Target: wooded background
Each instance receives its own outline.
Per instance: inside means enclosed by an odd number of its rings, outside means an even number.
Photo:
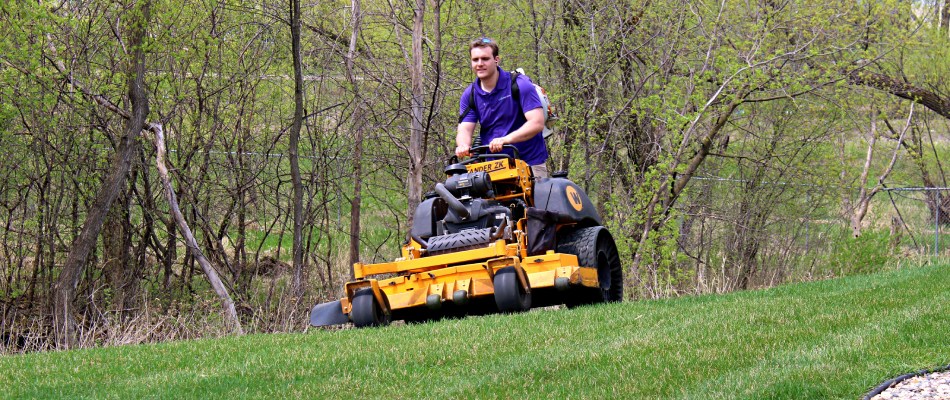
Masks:
[[[561,117],[549,142],[551,170],[564,170],[590,194],[622,250],[629,299],[730,291],[867,271],[923,254],[918,238],[949,220],[950,205],[941,191],[922,192],[916,203],[884,191],[893,186],[947,187],[941,156],[950,153],[950,1],[753,0],[537,1],[484,2],[443,0],[286,2],[146,0],[4,2],[0,7],[0,343],[2,352],[134,343],[239,333],[303,330],[312,304],[338,297],[354,260],[381,261],[396,257],[415,204],[443,176],[442,168],[453,150],[460,92],[474,79],[468,63],[468,42],[485,35],[500,42],[502,69],[520,68],[549,91]]]

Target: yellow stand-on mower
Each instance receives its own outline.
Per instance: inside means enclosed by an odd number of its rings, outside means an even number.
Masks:
[[[529,166],[521,160],[513,146],[515,157],[502,154],[479,154],[488,150],[486,145],[472,149],[476,156],[464,162],[451,161],[445,170],[448,176],[445,182],[437,184],[416,209],[408,243],[402,247],[402,257],[392,262],[373,264],[354,263],[355,280],[345,284],[345,296],[338,301],[319,304],[312,309],[310,322],[313,327],[351,323],[361,327],[385,325],[396,318],[411,321],[434,319],[449,315],[480,314],[494,312],[522,312],[534,306],[561,304],[571,306],[622,299],[623,284],[622,269],[614,240],[585,192],[562,174],[535,180]]]

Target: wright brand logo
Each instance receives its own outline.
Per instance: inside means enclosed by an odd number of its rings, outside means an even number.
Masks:
[[[568,186],[565,191],[569,202],[576,211],[581,211],[583,208],[582,198],[577,191],[573,186]]]

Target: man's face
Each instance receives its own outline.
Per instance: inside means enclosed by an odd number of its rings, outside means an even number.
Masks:
[[[493,56],[491,47],[478,47],[472,48],[470,52],[471,56],[471,66],[473,71],[479,79],[485,79],[496,73],[497,71],[498,58]]]

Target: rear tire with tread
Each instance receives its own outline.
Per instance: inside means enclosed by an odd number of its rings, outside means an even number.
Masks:
[[[565,294],[565,302],[568,307],[574,307],[594,303],[622,301],[623,297],[623,272],[615,242],[607,229],[601,226],[572,230],[558,236],[558,253],[576,254],[580,267],[595,268],[597,272],[600,289],[583,287],[574,288]]]

